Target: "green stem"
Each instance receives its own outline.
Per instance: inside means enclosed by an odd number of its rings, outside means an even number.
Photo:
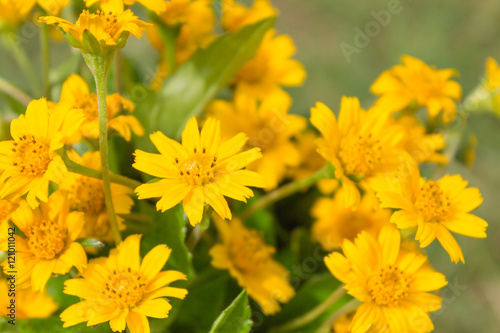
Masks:
[[[311,186],[318,182],[320,180],[325,178],[329,178],[331,171],[330,172],[331,166],[327,164],[326,166],[314,174],[307,178],[287,184],[267,194],[262,197],[256,202],[245,210],[243,212],[240,217],[243,221],[244,220],[260,209]]]
[[[317,331],[317,333],[326,333],[331,332],[332,325],[334,321],[335,321],[342,316],[352,311],[358,307],[361,303],[361,302],[356,299],[353,299],[344,305],[330,316]]]
[[[116,246],[123,241],[119,229],[117,219],[112,200],[112,196],[110,184],[110,173],[108,151],[108,140],[107,117],[107,104],[106,100],[107,94],[107,77],[108,69],[104,62],[102,57],[99,57],[96,63],[96,67],[93,72],[95,78],[98,107],[99,131],[99,144],[101,159],[101,173],[103,184],[106,206]]]
[[[21,103],[25,106],[26,106],[31,102],[32,98],[16,87],[10,83],[1,78],[0,79],[0,91],[1,91],[12,97]]]
[[[186,245],[188,249],[192,254],[196,246],[206,230],[210,227],[210,219],[213,209],[209,206],[205,206],[203,217],[200,223],[197,224],[193,229],[186,241]]]
[[[69,172],[75,173],[89,177],[98,179],[102,179],[102,174],[100,171],[90,168],[84,166],[74,162],[68,157],[64,149],[57,150],[57,152],[62,158]],[[110,174],[110,181],[113,183],[120,184],[128,187],[134,189],[143,183],[121,175]]]
[[[37,76],[31,61],[28,56],[25,50],[20,46],[21,42],[12,37],[9,38],[10,34],[5,34],[2,40],[4,44],[9,50],[14,58],[17,62],[21,70],[24,74],[30,85],[34,96],[40,96],[39,80],[38,76]]]
[[[41,49],[42,69],[43,96],[50,100],[51,98],[51,87],[49,78],[50,62],[50,56],[49,33],[49,27],[46,23],[41,25],[40,40]]]
[[[275,333],[288,331],[302,327],[307,324],[311,322],[317,318],[321,315],[329,308],[335,304],[340,298],[346,294],[346,290],[343,288],[342,284],[338,289],[333,292],[330,297],[313,309],[305,314],[289,322],[284,325],[279,327],[274,331]]]

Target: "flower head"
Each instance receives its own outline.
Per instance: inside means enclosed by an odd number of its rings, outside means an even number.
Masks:
[[[5,30],[13,30],[19,25],[20,25],[27,15],[27,12],[22,12],[21,9],[24,3],[16,0],[0,0],[0,32],[3,32]]]
[[[301,132],[307,126],[306,119],[300,116],[288,114],[291,103],[291,99],[288,94],[282,93],[271,94],[261,101],[254,96],[242,93],[236,93],[233,103],[222,100],[218,100],[209,105],[207,113],[221,121],[221,129],[224,137],[230,137],[240,132],[245,133],[249,138],[247,144],[249,148],[257,147],[261,149],[263,157],[249,165],[249,169],[255,171],[264,176],[267,184],[266,191],[276,188],[286,175],[287,167],[296,166],[300,163],[301,157],[295,145],[291,142],[291,138]]]
[[[357,98],[343,97],[338,119],[328,107],[321,103],[317,103],[316,107],[311,109],[311,123],[322,133],[322,138],[317,141],[318,151],[326,160],[331,162],[335,168],[335,177],[343,182],[343,186],[350,192],[350,206],[359,203],[360,194],[352,178],[361,178],[365,182],[384,173],[396,170],[403,152],[396,148],[403,135],[400,129],[396,126],[389,124],[388,120],[389,114],[374,108],[367,111],[362,110]]]
[[[111,228],[108,214],[106,209],[103,184],[101,179],[97,179],[73,173],[68,173],[59,187],[58,191],[52,195],[57,195],[66,196],[69,203],[70,210],[84,213],[85,224],[78,238],[93,238],[108,243],[114,243],[113,234]],[[133,205],[133,199],[128,195],[132,194],[132,190],[125,186],[112,183],[111,187],[112,201],[116,214],[129,214]],[[81,156],[73,151],[69,151],[68,156],[71,160],[81,165],[97,170],[101,170],[101,161],[99,152],[88,152]],[[123,218],[117,216],[120,231],[126,228],[123,222]]]
[[[251,171],[241,169],[261,157],[260,149],[255,148],[239,153],[247,140],[246,134],[240,133],[229,140],[221,142],[220,123],[212,118],[207,119],[200,134],[196,118],[192,117],[188,122],[182,136],[182,145],[159,132],[153,133],[150,138],[161,154],[153,154],[137,150],[135,154],[136,158],[133,167],[144,172],[163,179],[153,183],[143,184],[136,189],[139,199],[161,197],[157,204],[157,209],[163,211],[168,210],[182,201],[185,213],[193,226],[201,221],[205,203],[209,204],[223,218],[231,218],[231,212],[224,196],[246,202],[246,198],[252,197],[253,193],[247,186],[265,187],[264,181],[261,175]]]
[[[450,231],[475,238],[486,238],[487,221],[468,213],[480,205],[483,200],[478,188],[466,188],[468,182],[463,180],[460,175],[445,176],[437,181],[421,178],[418,168],[415,164],[408,162],[402,166],[396,179],[388,180],[386,188],[379,188],[377,195],[381,203],[381,207],[400,209],[392,214],[391,221],[400,229],[417,227],[416,240],[420,241],[420,246],[425,247],[437,239],[449,254],[453,262],[464,261],[463,253]]]
[[[459,73],[452,69],[446,69],[438,70],[433,67],[430,67],[420,60],[409,56],[403,56],[402,59],[403,64],[394,67],[381,74],[371,86],[372,93],[381,96],[375,104],[390,112],[394,112],[401,111],[408,107],[427,107],[430,119],[436,118],[442,111],[442,118],[443,122],[447,123],[455,119],[456,115],[456,106],[455,102],[461,98],[462,91],[460,85],[456,82],[449,79]]]
[[[334,252],[325,258],[325,263],[334,276],[344,283],[348,293],[363,303],[358,309],[350,326],[350,332],[356,333],[375,332],[404,332],[410,332],[410,328],[415,326],[412,319],[418,317],[420,325],[425,328],[424,332],[432,332],[433,326],[428,314],[441,308],[441,298],[427,292],[439,289],[447,284],[444,275],[434,271],[426,265],[427,257],[415,252],[400,251],[400,233],[394,227],[388,226],[382,229],[378,239],[366,232],[362,232],[353,242],[345,240],[342,247],[344,255]]]
[[[109,321],[112,331],[119,332],[124,331],[126,327],[133,333],[149,332],[150,328],[147,317],[166,318],[172,307],[164,297],[173,297],[182,299],[187,295],[187,290],[168,286],[172,281],[185,280],[186,276],[180,272],[172,270],[160,272],[168,259],[171,251],[166,245],[159,245],[153,248],[141,261],[139,251],[141,235],[130,235],[117,248],[111,251],[108,258],[101,258],[91,261],[81,274],[83,278],[70,279],[65,282],[65,293],[79,297],[84,300],[71,306],[61,314],[61,318],[64,323],[63,327],[69,327],[85,321],[88,326],[100,324]]]
[[[96,54],[124,47],[129,36],[134,34],[138,39],[149,24],[140,20],[129,10],[117,13],[111,12],[98,11],[94,14],[84,10],[79,17],[75,25],[61,18],[53,16],[40,17],[39,21],[51,25],[56,25],[73,47],[80,48],[86,53]]]
[[[0,251],[8,251],[8,244],[9,232],[8,230],[10,226],[9,223],[11,219],[12,214],[19,208],[19,199],[9,200],[0,200]],[[0,187],[1,189],[1,184]]]
[[[42,203],[39,208],[32,210],[25,201],[21,201],[19,209],[12,215],[12,219],[16,226],[24,233],[25,237],[16,236],[17,258],[19,262],[17,281],[19,288],[25,288],[31,286],[33,290],[43,290],[52,273],[59,274],[66,274],[74,266],[80,271],[87,263],[87,258],[82,246],[75,241],[83,227],[84,221],[82,212],[69,212],[69,205],[56,196],[50,196],[48,203]]]
[[[295,292],[288,282],[287,278],[289,275],[288,271],[280,264],[273,259],[272,255],[275,251],[274,247],[269,246],[265,243],[261,234],[255,230],[247,229],[240,220],[234,219],[228,223],[216,218],[214,220],[223,242],[211,248],[210,253],[212,260],[211,264],[215,267],[221,269],[226,269],[237,281],[240,286],[246,288],[249,295],[258,302],[265,314],[274,314],[280,310],[280,306],[278,302],[285,303],[289,301],[295,294]]]
[[[99,139],[99,134],[97,95],[90,92],[89,88],[85,81],[77,74],[72,74],[63,84],[60,99],[74,108],[82,109],[84,113],[85,119],[81,126],[78,129],[78,134],[86,138]],[[106,99],[107,103],[107,128],[115,131],[127,141],[131,140],[131,132],[139,136],[144,135],[144,130],[140,123],[134,116],[127,114],[121,114],[122,109],[130,112],[134,111],[135,106],[133,102],[115,93],[116,94],[107,95]],[[76,141],[79,139],[77,135],[72,141]]]
[[[363,231],[369,232],[371,235],[377,236],[381,228],[385,225],[389,224],[390,214],[389,210],[380,209],[378,201],[374,194],[367,192],[362,198],[358,206],[345,205],[349,202],[348,192],[344,189],[340,189],[335,195],[334,199],[326,198],[322,198],[318,199],[311,210],[311,214],[316,220],[312,227],[312,234],[315,240],[317,240],[326,251],[330,251],[340,247],[344,239],[352,241]]]
[[[276,16],[278,13],[277,9],[272,6],[269,0],[254,0],[251,8],[246,8],[235,0],[221,0],[223,16],[221,22],[225,30],[232,31],[238,30],[244,26],[250,25],[270,17]]]
[[[16,199],[28,193],[27,200],[30,206],[35,208],[38,204],[38,200],[47,202],[49,181],[60,183],[64,177],[66,167],[60,156],[56,153],[77,130],[84,119],[83,111],[74,109],[66,103],[58,103],[53,110],[49,110],[46,99],[34,100],[28,105],[25,115],[21,115],[11,122],[11,135],[13,140],[0,142],[0,171],[3,171],[0,181],[4,183],[0,190],[0,198]]]
[[[237,89],[247,94],[262,98],[277,91],[282,91],[282,86],[289,87],[299,86],[303,83],[306,77],[306,72],[302,64],[296,60],[291,58],[295,52],[295,47],[293,41],[289,36],[283,35],[275,36],[277,31],[271,30],[266,33],[262,41],[253,58],[243,65],[242,67],[232,80]]]

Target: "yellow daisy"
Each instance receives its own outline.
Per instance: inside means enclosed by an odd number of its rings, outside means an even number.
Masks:
[[[166,0],[85,0],[86,7],[89,7],[99,2],[101,9],[105,12],[109,12],[109,11],[117,13],[121,13],[124,9],[124,5],[132,5],[137,2],[139,3],[148,9],[155,12],[157,15],[166,10]]]
[[[253,197],[253,192],[246,186],[262,187],[266,186],[262,176],[252,171],[242,170],[245,166],[261,157],[260,149],[255,148],[239,153],[247,140],[246,134],[240,133],[229,140],[221,142],[220,123],[211,117],[206,121],[200,134],[196,118],[192,117],[188,122],[182,134],[182,145],[158,131],[149,136],[161,154],[153,154],[136,150],[134,168],[162,179],[156,182],[141,185],[136,189],[139,199],[161,197],[157,204],[157,209],[163,211],[170,209],[182,201],[185,213],[193,226],[201,221],[205,203],[211,206],[221,217],[230,219],[232,215],[224,196],[246,202],[246,198]]]
[[[99,130],[98,115],[97,98],[96,94],[90,92],[89,88],[85,81],[78,74],[72,74],[63,84],[60,99],[74,108],[82,109],[84,113],[85,117],[83,124],[79,127],[78,132],[81,136],[94,139],[99,139]],[[107,103],[107,128],[115,131],[127,141],[130,141],[132,132],[136,135],[140,136],[144,135],[144,130],[139,122],[134,116],[120,113],[122,109],[130,112],[134,111],[135,106],[133,102],[115,93],[116,94],[107,95],[106,99]],[[75,137],[73,141],[78,141],[78,137]]]
[[[40,291],[34,291],[30,289],[18,289],[16,292],[15,315],[16,319],[49,318],[59,307],[58,305],[53,298]],[[10,311],[8,307],[11,304],[8,295],[8,281],[3,276],[0,280],[0,315],[5,316],[9,315]]]
[[[221,7],[223,15],[221,21],[222,24],[225,30],[232,31],[238,30],[244,26],[250,25],[267,18],[277,16],[278,12],[277,9],[272,6],[269,0],[254,0],[251,8],[247,8],[235,0],[222,0],[221,3],[222,7]]]
[[[75,211],[83,212],[85,222],[84,227],[79,235],[79,238],[93,238],[108,243],[114,243],[114,238],[109,221],[109,217],[106,208],[104,196],[104,192],[102,180],[88,177],[73,173],[68,173],[59,187],[59,190],[52,195],[57,195],[66,196],[69,202],[70,210]],[[122,185],[112,183],[111,186],[112,199],[114,208],[116,214],[129,214],[133,205],[133,199],[129,196],[133,193],[131,189]],[[101,170],[101,161],[99,152],[88,152],[81,156],[73,151],[69,151],[68,156],[71,160],[81,165],[97,170]],[[118,224],[120,230],[124,230],[123,218],[117,216]]]
[[[43,290],[46,283],[52,274],[66,274],[74,266],[80,271],[87,263],[87,258],[83,247],[75,241],[83,227],[84,221],[82,212],[69,212],[69,204],[52,195],[47,203],[42,203],[39,208],[32,210],[25,201],[21,201],[19,209],[12,215],[12,219],[15,224],[23,233],[26,237],[16,236],[16,244],[18,267],[17,283],[20,288],[25,288],[31,285],[33,290]],[[3,269],[8,272],[7,267]]]
[[[215,217],[214,221],[224,243],[213,246],[209,252],[212,258],[211,264],[216,268],[228,270],[231,275],[236,279],[239,285],[247,290],[249,296],[256,300],[266,315],[277,313],[281,309],[279,303],[286,303],[295,295],[295,291],[288,282],[289,272],[280,264],[271,258],[276,249],[265,244],[261,234],[255,230],[247,229],[240,220],[234,219],[228,223]]]
[[[368,192],[362,197],[359,205],[355,206],[347,204],[350,201],[349,194],[345,189],[341,189],[335,193],[334,199],[326,198],[321,198],[316,201],[311,210],[311,214],[315,219],[312,228],[312,234],[314,239],[319,242],[324,250],[331,251],[340,247],[344,239],[353,241],[361,231],[366,231],[376,237],[383,226],[390,223],[390,210],[379,209],[379,203],[375,195]]]
[[[359,308],[350,325],[350,332],[355,333],[366,333],[371,329],[377,332],[387,332],[387,328],[392,332],[409,332],[414,323],[411,318],[418,317],[422,326],[427,328],[425,332],[432,332],[433,326],[428,314],[441,308],[441,298],[428,292],[439,289],[447,284],[443,274],[430,270],[425,264],[427,260],[426,256],[413,252],[400,251],[400,232],[394,228],[389,226],[382,229],[378,239],[363,231],[353,242],[345,240],[342,247],[344,255],[334,252],[325,258],[325,263],[334,276],[344,283],[348,293],[363,303]]]
[[[460,85],[456,82],[449,79],[458,75],[458,71],[451,69],[446,69],[438,70],[434,67],[430,67],[420,60],[406,55],[401,58],[403,64],[394,67],[382,73],[371,86],[371,92],[376,95],[382,95],[375,104],[390,112],[395,112],[400,111],[408,107],[426,107],[430,118],[434,119],[442,112],[442,118],[443,122],[448,123],[455,119],[456,115],[456,101],[460,100],[462,92]]]
[[[485,230],[488,224],[482,219],[469,213],[480,205],[483,200],[478,188],[466,188],[468,182],[463,180],[460,175],[446,176],[437,181],[421,178],[418,168],[415,164],[408,162],[401,167],[397,177],[393,182],[389,181],[385,189],[381,188],[377,194],[381,203],[381,207],[399,209],[392,215],[391,220],[399,229],[418,227],[415,239],[420,242],[420,247],[426,247],[437,238],[440,243],[449,254],[453,262],[464,261],[463,253],[450,231],[471,237],[480,238],[486,238]]]
[[[186,280],[186,276],[180,272],[171,270],[160,272],[168,259],[171,251],[166,245],[158,245],[145,255],[142,264],[139,252],[141,235],[130,235],[116,249],[112,250],[108,258],[101,258],[91,261],[82,273],[82,278],[72,279],[65,281],[65,294],[77,296],[84,300],[67,308],[61,315],[64,327],[72,326],[82,322],[87,322],[87,326],[97,325],[109,321],[112,331],[117,332],[123,331],[127,328],[132,333],[151,332],[147,317],[160,318],[167,318],[169,312],[172,307],[164,297],[173,297],[182,299],[187,295],[187,290],[168,286],[171,282],[179,280]]]
[[[0,200],[0,251],[8,251],[8,240],[9,236],[8,232],[9,226],[9,222],[13,213],[18,209],[19,205],[19,199],[13,200]],[[1,189],[1,184],[0,187]]]
[[[448,158],[437,151],[445,149],[446,143],[443,134],[439,133],[426,134],[426,127],[420,124],[417,117],[413,115],[408,115],[397,118],[397,124],[402,127],[404,134],[403,138],[399,145],[399,148],[409,153],[412,158],[418,163],[428,162],[433,163],[444,164],[448,163]]]
[[[292,40],[289,36],[283,35],[276,36],[276,30],[270,30],[265,35],[253,58],[246,63],[242,67],[231,81],[241,92],[261,98],[263,98],[277,91],[282,91],[282,86],[287,87],[292,87],[301,85],[304,81],[306,77],[306,72],[304,66],[296,60],[291,58],[296,51],[295,46]]]
[[[101,48],[108,49],[115,47],[123,47],[127,38],[131,35],[141,38],[143,32],[149,24],[140,20],[129,10],[118,13],[99,11],[92,13],[85,9],[80,15],[76,23],[77,24],[73,24],[68,21],[58,17],[50,16],[40,17],[39,22],[59,27],[65,33],[69,33],[72,39],[70,42],[72,46],[82,48],[83,33],[88,30],[99,43]]]
[[[284,178],[288,167],[300,165],[301,157],[299,152],[291,140],[293,136],[298,135],[307,125],[306,119],[300,116],[287,114],[291,104],[291,99],[288,94],[282,93],[270,94],[260,102],[254,96],[243,93],[236,93],[233,102],[218,100],[211,103],[207,108],[207,113],[221,121],[221,129],[224,137],[231,137],[242,131],[249,137],[247,148],[257,147],[262,150],[263,157],[247,167],[264,176],[267,185],[266,190],[275,189]]]
[[[0,178],[0,182],[5,182],[0,191],[0,198],[14,199],[22,196],[27,193],[27,200],[31,207],[36,207],[39,201],[47,202],[49,182],[61,183],[67,170],[65,165],[60,156],[56,153],[77,130],[84,120],[83,111],[72,109],[67,103],[58,103],[53,110],[49,110],[46,99],[32,101],[28,106],[25,114],[11,121],[11,135],[13,140],[0,142],[0,172],[3,172]]]
[[[348,190],[350,199],[349,205],[356,205],[360,199],[360,194],[353,180],[362,178],[365,182],[384,173],[396,170],[403,152],[396,148],[403,135],[397,126],[388,123],[389,114],[374,108],[367,111],[362,110],[357,98],[342,97],[340,111],[338,119],[328,107],[321,103],[317,103],[316,107],[311,109],[311,123],[322,133],[322,138],[317,141],[318,151],[326,160],[331,162],[335,168],[335,177],[342,181],[342,187]]]

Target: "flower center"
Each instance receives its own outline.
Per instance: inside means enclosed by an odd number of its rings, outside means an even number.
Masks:
[[[243,271],[250,272],[258,271],[271,259],[271,255],[275,252],[274,248],[266,245],[258,231],[254,230],[244,230],[233,240],[230,246],[230,255],[235,266]]]
[[[378,140],[373,140],[370,134],[365,138],[361,135],[343,140],[340,145],[339,157],[344,167],[346,174],[360,176],[366,176],[370,174],[378,163],[381,161],[381,150],[382,148]]]
[[[28,246],[31,252],[38,258],[49,260],[54,258],[62,251],[65,246],[65,239],[67,235],[66,230],[63,229],[53,221],[48,222],[43,219],[40,223],[30,226],[27,233],[28,241]]]
[[[340,226],[339,233],[342,239],[354,240],[359,233],[364,230],[370,229],[374,225],[373,221],[370,216],[359,211],[352,211],[352,209],[348,208],[343,213],[340,217]]]
[[[87,121],[94,121],[98,119],[97,96],[94,94],[88,94],[90,95],[85,95],[80,97],[76,96],[75,95],[76,99],[75,106],[76,107],[83,110],[86,120]]]
[[[407,292],[410,286],[408,278],[404,272],[396,267],[389,265],[389,266],[381,269],[368,280],[367,285],[368,289],[373,301],[379,305],[391,306],[397,306],[402,299],[408,294]]]
[[[12,150],[14,154],[13,159],[13,166],[17,167],[20,173],[25,175],[36,176],[43,175],[46,171],[51,160],[49,152],[51,148],[46,143],[32,135],[24,135],[17,140],[13,142],[13,146]]]
[[[178,158],[175,158],[174,164],[178,167],[180,176],[184,179],[184,181],[190,185],[201,186],[205,185],[209,183],[213,180],[214,176],[214,170],[217,161],[217,157],[206,153],[206,149],[204,147],[200,153],[195,147],[194,152],[195,154],[181,162],[180,163]]]
[[[68,197],[70,204],[70,209],[88,213],[99,213],[105,210],[105,202],[103,185],[102,180],[83,176],[78,178],[72,185],[68,192]]]
[[[419,194],[416,201],[415,206],[418,211],[424,218],[426,222],[437,222],[445,220],[450,206],[450,202],[449,198],[440,188],[438,183],[432,180],[428,180],[425,184],[421,186]]]
[[[137,272],[131,270],[131,268],[123,268],[121,271],[113,270],[112,274],[108,277],[105,289],[101,291],[102,294],[121,308],[133,308],[142,298],[146,287],[145,278]]]

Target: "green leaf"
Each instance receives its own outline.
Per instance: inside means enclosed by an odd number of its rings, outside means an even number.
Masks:
[[[157,245],[161,244],[165,244],[173,250],[166,264],[167,268],[180,271],[187,275],[188,281],[193,275],[192,258],[185,244],[186,225],[183,216],[182,205],[178,205],[163,213],[159,212],[155,212],[153,221],[144,234],[143,243],[141,251],[144,255]]]
[[[76,241],[81,244],[84,248],[101,248],[105,246],[106,245],[102,242],[98,240],[90,238],[84,238],[86,239],[81,239]]]
[[[251,314],[251,310],[248,304],[248,299],[246,289],[244,289],[239,295],[220,315],[214,323],[209,333],[222,333],[226,332],[243,333],[249,332],[253,323],[250,318]]]
[[[179,138],[188,119],[201,113],[206,105],[217,93],[255,53],[264,35],[272,26],[274,22],[274,17],[243,28],[235,32],[227,34],[219,38],[205,49],[201,49],[188,61],[181,66],[165,81],[157,101],[150,115],[152,120],[148,129],[149,133],[159,130],[171,138]]]

